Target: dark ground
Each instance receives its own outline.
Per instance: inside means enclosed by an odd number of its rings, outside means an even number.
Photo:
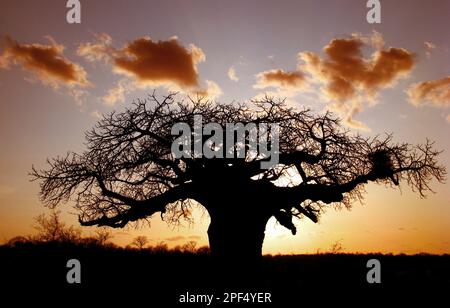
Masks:
[[[53,243],[21,243],[14,246],[0,246],[0,273],[1,293],[5,296],[18,291],[25,295],[32,294],[40,294],[35,299],[41,299],[50,304],[57,293],[67,299],[74,298],[81,301],[84,295],[88,295],[101,302],[110,301],[133,301],[147,303],[142,307],[169,307],[179,303],[180,295],[187,294],[213,294],[221,299],[210,306],[217,306],[219,302],[223,302],[224,292],[271,292],[271,301],[277,306],[291,302],[302,302],[307,299],[319,302],[330,299],[331,294],[339,294],[336,302],[346,301],[357,294],[374,298],[383,294],[393,294],[413,298],[419,295],[427,295],[429,290],[448,296],[450,289],[450,256],[422,255],[407,256],[403,255],[327,254],[284,256],[264,256],[260,263],[252,262],[239,267],[237,261],[219,265],[208,253],[197,253],[166,251],[136,250],[108,247]],[[67,284],[66,279],[67,268],[66,262],[73,257],[81,262],[81,284]],[[374,258],[381,262],[381,284],[370,284],[366,282],[367,261]],[[244,302],[238,306],[250,305]],[[225,306],[235,306],[228,302]],[[270,304],[257,304],[262,307]],[[203,303],[195,306],[207,306]]]

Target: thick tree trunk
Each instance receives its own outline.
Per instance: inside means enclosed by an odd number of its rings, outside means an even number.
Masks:
[[[251,286],[257,286],[262,280],[262,251],[267,221],[275,212],[277,201],[270,197],[267,187],[255,181],[236,176],[228,177],[222,174],[221,181],[204,183],[201,195],[197,201],[204,205],[208,212],[211,220],[208,230],[209,241],[213,264],[211,275],[224,287],[240,285],[244,287]]]
[[[257,212],[243,211],[224,208],[216,211],[210,211],[211,222],[208,231],[209,242],[212,255],[216,257],[228,259],[250,260],[259,258],[262,254],[262,249],[265,233],[265,229],[269,216]]]
[[[210,247],[213,258],[213,265],[211,273],[213,279],[212,283],[222,287],[237,286],[242,287],[257,286],[261,281],[261,262],[262,250],[265,233],[265,228],[268,218],[260,217],[257,212],[252,215],[247,212],[243,213],[235,210],[229,209],[230,210],[214,212],[210,214],[211,220],[208,230],[208,234]]]
[[[265,185],[250,179],[233,174],[229,176],[224,172],[221,176],[220,181],[212,182],[205,182],[202,186],[202,193],[198,201],[205,206],[210,216],[211,221],[208,230],[209,243],[212,255],[218,259],[231,260],[237,260],[241,263],[246,260],[253,260],[261,258],[266,225],[268,220],[274,213],[274,205],[276,201],[270,199],[270,195],[267,187],[273,185]]]

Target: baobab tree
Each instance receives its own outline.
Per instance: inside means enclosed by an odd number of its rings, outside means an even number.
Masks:
[[[52,208],[73,198],[81,226],[106,226],[121,228],[132,222],[149,219],[159,212],[164,220],[174,223],[191,218],[192,207],[199,204],[205,208],[212,220],[207,231],[212,255],[232,257],[253,257],[261,255],[266,224],[273,215],[283,226],[296,233],[295,218],[307,218],[315,222],[328,206],[350,208],[355,201],[362,199],[365,185],[370,182],[392,186],[407,184],[422,197],[431,189],[429,185],[434,178],[441,183],[445,180],[446,169],[437,162],[439,152],[429,140],[418,146],[394,143],[391,135],[366,138],[342,128],[338,119],[329,113],[317,115],[306,109],[299,110],[287,107],[283,101],[266,98],[246,104],[222,104],[189,98],[179,99],[175,93],[159,98],[153,94],[146,99],[136,101],[131,108],[122,112],[105,115],[92,130],[86,133],[86,151],[80,154],[74,153],[48,160],[48,167],[43,170],[32,169],[32,179],[40,181],[40,195],[43,202]],[[260,163],[268,158],[260,155],[244,155],[244,157],[210,158],[198,154],[190,157],[175,157],[171,149],[174,141],[178,136],[172,134],[172,127],[177,123],[187,123],[190,127],[194,126],[194,116],[203,116],[203,123],[217,123],[225,127],[227,123],[277,123],[279,128],[278,163],[267,170]],[[203,136],[202,144],[206,145],[208,136]]]

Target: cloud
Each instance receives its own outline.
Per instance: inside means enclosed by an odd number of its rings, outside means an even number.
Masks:
[[[302,90],[305,85],[305,77],[302,72],[298,71],[287,72],[281,69],[272,70],[264,71],[256,75],[257,79],[257,83],[253,87],[257,89],[262,89],[270,87],[285,89],[298,90]]]
[[[108,89],[108,94],[102,97],[102,101],[107,105],[112,106],[114,106],[116,102],[124,102],[125,100],[125,88],[121,82],[119,80],[116,87],[114,87],[109,90]]]
[[[237,82],[239,81],[239,79],[236,74],[235,68],[232,66],[231,66],[228,71],[227,74],[230,80]]]
[[[426,49],[426,52],[425,53],[427,57],[430,57],[431,55],[431,51],[435,49],[436,49],[436,45],[434,43],[427,41],[426,42],[425,40],[424,45]]]
[[[50,44],[21,44],[9,37],[5,38],[5,47],[0,57],[0,68],[8,69],[13,65],[19,65],[25,70],[32,72],[36,78],[45,84],[57,88],[61,85],[72,87],[77,86],[82,87],[86,87],[90,85],[88,80],[86,71],[79,65],[71,61],[64,57],[63,52],[65,47],[61,44],[57,44],[50,36],[45,37],[50,41]]]
[[[370,131],[370,128],[362,122],[355,119],[354,117],[363,110],[363,102],[359,99],[354,99],[347,102],[341,102],[339,101],[331,103],[328,106],[329,109],[338,112],[344,116],[344,123],[349,127],[361,130]]]
[[[420,82],[411,85],[406,91],[409,98],[410,103],[416,106],[427,105],[431,105],[437,107],[450,107],[450,75],[441,79]]]
[[[68,94],[73,97],[73,98],[78,106],[82,106],[86,99],[89,95],[89,92],[83,89],[82,89],[75,87],[70,87],[68,90]]]
[[[200,97],[205,98],[209,100],[213,100],[216,99],[224,93],[222,91],[218,84],[210,80],[206,80],[205,83],[206,83],[206,87],[204,88],[200,88],[200,89],[189,92],[190,95],[197,95]]]
[[[357,32],[355,32],[351,34],[351,38],[361,41],[365,45],[370,46],[377,50],[381,50],[385,48],[385,43],[384,38],[381,33],[376,31],[377,30],[373,30],[371,34],[372,35],[365,35],[361,33]]]
[[[89,115],[93,118],[97,120],[100,120],[102,118],[102,114],[97,110],[93,110]]]
[[[116,50],[112,46],[112,40],[111,36],[105,33],[95,34],[96,42],[92,43],[91,42],[85,43],[80,44],[77,50],[77,54],[82,57],[91,62],[101,61],[106,63],[110,60],[112,56],[117,55]]]
[[[171,241],[178,241],[183,240],[186,238],[183,236],[172,236],[174,237],[169,237],[164,240]]]
[[[370,40],[371,44],[375,49],[380,50],[384,48],[385,46],[385,42],[383,37],[382,34],[374,30],[371,36],[370,35]]]
[[[106,33],[96,35],[96,42],[92,43],[86,43],[79,45],[77,54],[92,62],[98,61],[109,62],[113,65],[113,69],[116,73],[125,75],[131,77],[137,82],[144,86],[148,84],[153,85],[169,84],[177,86],[181,88],[194,88],[199,86],[197,64],[206,60],[205,54],[200,48],[192,44],[188,48],[182,47],[175,36],[166,41],[154,41],[148,37],[139,38],[128,43],[121,49],[117,49],[112,46],[112,38]]]
[[[248,59],[245,57],[241,55],[240,57],[239,55],[239,59],[238,64],[241,66],[247,66],[248,64]]]
[[[173,37],[165,41],[154,41],[148,37],[138,38],[126,44],[121,48],[115,48],[112,44],[112,37],[105,33],[97,35],[95,42],[81,44],[76,52],[90,62],[101,62],[111,65],[114,72],[128,77],[131,82],[119,81],[115,87],[109,90],[107,94],[102,99],[106,104],[111,105],[124,100],[124,94],[136,88],[142,88],[163,86],[172,91],[182,91],[190,94],[196,93],[209,98],[214,98],[222,94],[222,90],[215,82],[207,80],[203,83],[207,86],[205,88],[200,81],[197,64],[206,61],[206,57],[202,49],[192,44],[185,47],[180,44],[177,37]]]
[[[354,37],[347,39],[333,39],[324,49],[326,56],[324,60],[318,55],[311,52],[303,52],[299,53],[299,58],[305,63],[299,67],[311,75],[315,81],[324,85],[323,90],[327,97],[331,100],[346,101],[357,98],[358,94],[364,94],[372,99],[379,90],[393,85],[398,79],[403,77],[413,69],[414,65],[414,58],[413,54],[406,50],[401,48],[392,48],[375,51],[370,58],[364,58],[362,48],[366,46],[363,40]]]
[[[424,45],[426,48],[432,50],[430,49],[435,49],[436,47],[437,46],[433,43],[428,41],[426,41],[425,40]]]
[[[270,86],[284,89],[288,88],[292,91],[309,91],[312,86],[316,87],[322,99],[328,103],[328,108],[338,112],[343,116],[346,124],[352,127],[360,129],[368,129],[363,123],[357,121],[353,118],[365,108],[366,103],[375,104],[380,90],[391,87],[401,78],[405,78],[415,65],[415,55],[404,48],[385,48],[385,43],[382,35],[375,31],[368,37],[354,32],[349,38],[340,38],[332,39],[323,49],[323,56],[317,53],[306,51],[298,53],[298,63],[297,70],[290,72],[286,72],[280,69],[263,72],[257,75],[258,81],[254,88],[264,88]],[[369,56],[365,56],[363,51],[370,48],[374,49]]]
[[[113,106],[118,102],[125,102],[125,94],[135,89],[135,85],[128,80],[126,79],[122,79],[117,82],[116,86],[108,90],[108,93],[104,96],[101,99],[105,105],[112,106]]]
[[[187,237],[190,239],[200,239],[201,237],[202,236],[195,235],[191,235]]]
[[[194,87],[198,86],[198,77],[197,64],[205,60],[202,50],[192,44],[189,50],[180,45],[176,39],[172,39],[168,41],[153,42],[150,38],[140,38],[126,45],[122,51],[124,55],[114,59],[115,71],[124,74],[134,77],[137,81],[154,85],[170,82],[182,87]]]

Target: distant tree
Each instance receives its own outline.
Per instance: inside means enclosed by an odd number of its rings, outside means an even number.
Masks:
[[[37,241],[48,242],[58,241],[61,242],[71,242],[76,243],[80,241],[81,235],[81,230],[72,226],[67,226],[61,219],[59,211],[52,211],[49,215],[43,214],[40,215],[35,218],[35,223],[34,228],[38,231],[35,237]]]
[[[181,247],[181,251],[189,253],[195,253],[197,249],[197,242],[194,241],[190,241],[186,243]]]
[[[145,236],[138,236],[134,238],[131,244],[131,246],[136,246],[137,248],[142,250],[148,243],[149,241],[147,237]]]
[[[104,245],[108,242],[108,240],[112,239],[113,237],[112,233],[104,227],[101,227],[95,231],[95,237],[96,241],[98,244],[103,246]]]
[[[429,190],[432,178],[441,182],[445,181],[446,169],[437,162],[439,153],[428,139],[424,145],[412,146],[406,143],[395,144],[391,135],[366,138],[341,128],[339,120],[328,113],[316,115],[309,111],[289,108],[281,101],[265,98],[249,104],[220,104],[191,99],[177,101],[175,94],[171,94],[160,100],[153,94],[146,100],[136,101],[131,109],[107,115],[86,135],[87,150],[80,154],[72,153],[48,161],[47,170],[32,170],[33,179],[40,181],[40,197],[51,208],[73,196],[82,226],[106,226],[121,228],[132,222],[149,218],[157,212],[167,221],[177,223],[182,219],[190,219],[193,204],[200,204],[208,211],[211,221],[208,231],[211,253],[218,256],[251,257],[261,255],[266,223],[273,216],[294,234],[297,230],[292,219],[306,217],[317,223],[320,214],[329,206],[350,208],[354,201],[362,199],[365,185],[370,182],[392,186],[405,183],[422,196]],[[171,151],[172,142],[178,137],[171,134],[171,128],[175,123],[186,122],[192,129],[194,115],[202,115],[204,124],[215,121],[224,127],[226,123],[278,123],[280,128],[279,145],[279,163],[269,170],[261,169],[261,161],[266,160],[259,155],[239,158],[174,157]]]
[[[159,242],[154,246],[151,247],[151,251],[155,253],[167,253],[169,250],[168,246],[165,242],[161,241],[162,242]]]
[[[333,254],[337,254],[342,252],[343,250],[342,241],[340,240],[335,242],[331,245],[331,247],[329,253]]]

